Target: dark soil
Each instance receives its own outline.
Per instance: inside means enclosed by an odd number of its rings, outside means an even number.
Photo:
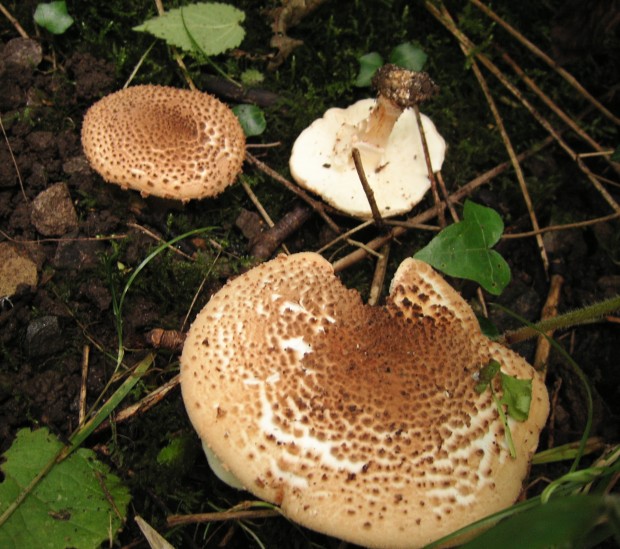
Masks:
[[[0,21],[0,112],[5,135],[0,144],[0,243],[8,243],[37,266],[37,284],[23,285],[0,302],[0,454],[8,448],[19,428],[45,425],[64,439],[77,427],[85,347],[90,349],[86,382],[87,406],[94,404],[112,375],[118,342],[117,321],[113,305],[131,273],[158,244],[194,228],[212,227],[207,234],[183,241],[177,249],[185,255],[166,252],[147,265],[128,292],[122,314],[122,331],[128,367],[154,350],[146,334],[155,327],[183,331],[199,309],[227,279],[254,264],[247,239],[234,224],[242,209],[255,210],[239,184],[218,199],[184,206],[123,191],[106,183],[90,169],[81,150],[80,128],[85,109],[97,99],[122,86],[132,67],[92,40],[90,7],[76,30],[63,39],[41,32],[33,43],[21,38],[7,21]],[[214,480],[201,454],[184,411],[177,388],[152,409],[112,428],[104,429],[86,442],[131,486],[134,510],[164,532],[168,513],[210,511],[209,502],[224,508],[245,498]],[[616,220],[545,236],[555,270],[564,277],[559,306],[561,312],[615,295],[620,291],[620,233]],[[314,74],[301,63],[316,56],[324,61],[316,29],[333,25],[331,7],[323,6],[299,32],[306,42],[298,58],[288,59],[280,72],[267,74],[266,87],[284,101],[268,109],[269,133],[254,142],[282,141],[275,151],[262,153],[262,159],[286,176],[285,157],[296,133],[332,99],[317,97],[325,82],[306,83]],[[558,339],[585,371],[595,390],[594,434],[609,442],[617,441],[620,392],[617,344],[620,331],[617,317],[559,334]],[[559,149],[549,148],[524,164],[542,226],[609,215],[608,206]],[[513,281],[498,301],[531,321],[538,320],[549,286],[533,239],[503,240],[497,248],[511,265]],[[579,440],[586,418],[583,389],[569,366],[552,352],[548,380],[555,397],[553,419],[541,439],[543,447]],[[506,233],[531,230],[520,196],[502,178],[471,196],[476,201],[496,208],[506,221]],[[269,547],[337,546],[337,542],[275,519],[256,523],[253,528]],[[247,163],[243,172],[251,184],[263,185],[259,196],[277,220],[298,203],[296,198]],[[613,63],[603,45],[592,56],[578,49],[565,53],[587,64],[591,90],[602,97],[618,83],[605,80]],[[135,401],[171,378],[178,372],[177,353],[159,348],[153,370],[130,398]],[[461,179],[458,166],[448,161],[444,173],[451,189],[506,159],[500,148],[467,164]],[[316,249],[328,232],[316,214],[286,241],[290,251]],[[251,542],[242,529],[225,524],[204,534],[215,545],[247,547]],[[149,64],[164,63],[169,74],[149,66],[153,82],[185,85],[163,47]],[[157,461],[158,452],[174,439],[187,441],[182,465],[165,470]],[[348,283],[367,291],[373,269],[369,258],[342,274]],[[425,236],[407,234],[396,244],[391,267],[420,246]],[[177,546],[203,547],[204,528],[189,527],[175,533]],[[269,53],[267,28],[257,24],[253,54]],[[472,80],[463,85],[464,100],[486,107]],[[617,131],[600,119],[600,139],[617,146]],[[519,129],[522,149],[542,136],[534,123],[531,130]],[[29,9],[10,5],[30,34],[35,37]],[[342,31],[352,50],[361,54],[374,48]],[[119,543],[129,544],[141,538],[134,525],[127,525]],[[503,329],[515,322],[492,309],[493,320]],[[466,297],[475,297],[474,284],[454,281]],[[297,113],[294,104],[305,92],[309,113]],[[446,132],[448,141],[463,139],[456,124]],[[534,345],[528,342],[516,349],[531,359]],[[134,52],[116,51],[134,62],[144,49]],[[360,92],[342,83],[342,91],[348,98]],[[617,175],[598,163],[602,175],[617,180]],[[355,226],[349,219],[336,217],[342,228]],[[459,54],[445,34],[443,47]],[[355,58],[350,55],[350,78],[356,71]],[[192,301],[203,279],[205,283],[192,309]],[[450,120],[441,108],[436,108],[440,120]],[[607,189],[619,201],[618,186]],[[576,112],[587,107],[574,98]],[[324,47],[331,47],[334,38],[329,34]],[[292,62],[297,62],[297,75],[291,75]],[[363,12],[355,24],[364,28]],[[440,28],[428,31],[442,37]],[[618,103],[609,93],[606,101]],[[402,13],[395,2],[394,14]]]

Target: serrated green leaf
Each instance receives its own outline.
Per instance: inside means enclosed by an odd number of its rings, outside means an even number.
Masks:
[[[164,15],[153,18],[134,28],[133,30],[149,33],[166,41],[169,45],[173,45],[191,53],[202,53],[208,56],[218,55],[229,49],[239,46],[244,38],[245,32],[241,25],[245,18],[244,12],[230,5],[218,3],[199,3],[168,11]]]
[[[262,134],[266,128],[266,122],[264,113],[257,105],[243,104],[232,108],[233,113],[236,115],[247,137],[254,136]]]
[[[501,372],[502,393],[501,404],[507,405],[507,412],[509,416],[518,421],[525,421],[529,415],[532,393],[532,379],[519,379]]]
[[[87,449],[78,449],[65,460],[55,465],[0,528],[0,546],[4,549],[21,549],[34,546],[38,549],[96,548],[119,530],[125,517],[130,498],[129,492],[116,475],[112,474],[107,466],[97,460],[94,452]],[[5,478],[0,485],[0,514],[2,514],[32,480],[58,453],[64,445],[45,428],[32,431],[25,429],[19,431],[14,442],[4,455],[6,460],[2,467]],[[109,500],[108,495],[113,499],[114,508]]]
[[[464,205],[463,220],[444,229],[421,250],[413,256],[428,263],[435,268],[449,275],[478,282],[486,291],[499,296],[510,280],[510,268],[500,254],[490,249],[499,239],[503,231],[503,223],[500,216],[494,210],[467,200]]]
[[[38,4],[34,14],[34,20],[36,24],[44,28],[54,34],[62,34],[74,23],[74,19],[68,14],[66,2],[63,0],[47,3]]]
[[[418,72],[422,70],[426,62],[428,55],[419,47],[410,42],[407,42],[394,47],[390,54],[390,62],[398,66],[409,70]]]
[[[371,85],[372,78],[379,67],[383,66],[383,58],[378,52],[372,52],[357,58],[360,65],[358,73],[354,82],[354,85],[358,87],[366,87]]]

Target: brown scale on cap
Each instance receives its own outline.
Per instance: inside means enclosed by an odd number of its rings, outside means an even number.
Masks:
[[[82,131],[82,142],[85,153],[91,165],[106,181],[118,184],[122,187],[140,191],[143,196],[152,195],[186,201],[192,199],[216,196],[232,183],[240,171],[245,154],[245,136],[237,119],[228,107],[215,98],[205,93],[168,87],[146,85],[130,87],[107,96],[89,108],[84,119]]]
[[[286,516],[308,527],[362,545],[374,547],[414,547],[423,545],[515,502],[548,412],[548,396],[541,378],[520,356],[482,336],[470,306],[436,273],[424,263],[409,258],[397,270],[386,307],[364,306],[358,293],[342,286],[328,262],[317,254],[305,253],[279,257],[236,278],[215,295],[192,324],[181,358],[181,380],[183,396],[190,419],[203,441],[251,493],[280,505]],[[476,393],[474,374],[492,359],[499,360],[505,373],[533,380],[533,405],[526,423],[509,422],[518,457],[512,460],[506,445],[503,426],[489,392]]]

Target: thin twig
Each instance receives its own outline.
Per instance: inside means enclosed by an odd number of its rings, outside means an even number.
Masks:
[[[581,228],[609,221],[620,218],[620,213],[616,213],[605,216],[584,221],[571,223],[567,224],[550,226],[538,229],[537,231],[532,231],[508,234],[503,234],[501,238],[504,239],[513,239],[530,237],[548,232],[559,231]]]
[[[183,515],[171,515],[167,517],[167,525],[171,527],[189,524],[218,521],[241,520],[248,520],[262,518],[270,518],[282,516],[281,512],[275,509],[262,509],[258,510],[251,510],[229,511],[206,513]]]
[[[350,267],[367,256],[370,250],[376,250],[389,241],[405,233],[410,228],[403,226],[396,226],[386,235],[377,237],[369,242],[364,246],[350,253],[346,256],[332,263],[334,270],[338,272]],[[477,177],[456,191],[444,201],[440,202],[440,207],[445,208],[447,203],[452,203],[457,202],[470,194],[479,187],[489,182],[494,178],[509,168],[512,165],[508,161],[498,165]],[[428,221],[436,216],[436,208],[432,207],[422,213],[412,217],[407,220],[409,225],[413,226]],[[550,137],[541,143],[536,145],[527,151],[518,156],[519,161],[536,153],[553,141]]]
[[[331,209],[320,202],[312,198],[306,193],[285,178],[276,171],[250,153],[246,151],[246,160],[258,168],[270,177],[287,188],[290,191],[298,196],[312,207],[326,222],[337,234],[341,232],[340,227],[327,215],[326,210]]]
[[[431,185],[431,191],[437,212],[437,217],[441,228],[446,227],[446,221],[444,211],[444,209],[439,207],[440,199],[437,187],[437,183],[431,161],[428,145],[423,127],[422,121],[418,105],[416,104],[413,108],[421,140],[427,171]]]
[[[283,242],[301,228],[305,222],[311,218],[313,211],[305,203],[298,202],[270,229],[259,234],[256,238],[251,240],[250,254],[255,257],[261,259],[266,259],[272,256],[278,247],[282,246],[287,253],[290,253]]]
[[[99,432],[109,428],[112,422],[116,424],[127,421],[137,415],[144,413],[158,403],[171,391],[180,383],[180,374],[177,375],[147,395],[138,402],[121,410],[114,416],[113,420],[107,419],[98,426],[95,432]]]
[[[500,25],[535,55],[542,60],[563,78],[585,98],[602,113],[617,125],[620,124],[620,119],[612,113],[595,98],[567,71],[560,66],[550,57],[541,50],[518,31],[479,0],[470,0],[471,3]]]
[[[550,279],[550,286],[547,298],[541,312],[541,320],[549,319],[557,316],[558,310],[558,305],[563,284],[564,278],[558,274],[553,274]],[[551,349],[551,345],[548,338],[552,337],[554,332],[551,330],[544,334],[548,337],[539,336],[533,362],[534,368],[539,371],[543,371],[546,367]]]
[[[241,177],[241,184],[244,190],[256,208],[263,219],[271,229],[275,224],[272,219],[268,213],[262,205],[262,204],[256,195],[252,190],[245,180]]]
[[[192,91],[196,91],[197,89],[181,56],[175,46],[170,46],[172,54],[180,69],[189,87]],[[164,15],[165,11],[162,0],[154,0],[159,17],[160,16]]]
[[[17,20],[8,10],[1,2],[0,5],[0,11],[8,20],[11,23],[22,38],[29,38],[28,34],[23,28]]]
[[[82,427],[85,421],[86,415],[87,380],[88,380],[89,363],[90,349],[90,345],[86,344],[83,346],[82,359],[82,369],[78,415],[78,427]]]
[[[574,120],[562,109],[544,92],[539,87],[507,53],[497,46],[495,47],[500,50],[502,57],[522,80],[549,108],[573,130],[578,135],[596,151],[595,153],[580,153],[578,156],[582,158],[593,156],[604,156],[605,160],[609,163],[614,170],[618,171],[618,163],[612,162],[610,158],[613,151],[609,151],[597,142],[584,130],[580,127],[578,123]]]
[[[381,256],[377,261],[375,267],[374,275],[372,280],[368,302],[368,305],[374,306],[378,304],[380,299],[381,293],[384,283],[387,270],[388,259],[390,250],[390,243],[388,242],[382,246],[380,252]]]
[[[437,182],[442,193],[444,200],[446,200],[447,207],[450,212],[453,221],[458,221],[458,215],[452,203],[448,198],[449,196],[441,171],[439,171],[435,174],[436,176]]]
[[[352,155],[357,174],[366,196],[371,210],[375,225],[380,229],[383,229],[385,225],[374,196],[374,192],[369,183],[364,169],[359,149],[352,147]]]
[[[19,168],[11,147],[10,142],[6,133],[1,116],[0,118],[0,127],[10,155],[12,160],[19,183],[22,195],[25,201],[28,202],[28,199],[25,192],[23,182]]]
[[[167,241],[149,229],[140,225],[136,223],[128,222],[127,226],[138,230],[142,232],[157,242],[164,245]],[[178,249],[177,247],[168,245],[169,250],[191,261],[194,261],[194,258]]]
[[[535,119],[553,138],[575,163],[614,211],[620,212],[620,207],[615,200],[600,183],[595,176],[566,142],[562,138],[560,134],[523,96],[520,92],[503,74],[498,68],[487,56],[480,52],[464,33],[459,30],[444,6],[440,4],[442,8],[441,13],[430,0],[425,0],[425,8],[462,43],[469,49],[476,52],[476,57],[518,100],[530,113]]]
[[[494,119],[516,175],[523,198],[534,230],[538,230],[539,226],[527,185],[519,161],[517,160],[515,151],[495,101],[491,93],[487,83],[475,59],[471,63],[472,70],[483,92]],[[545,249],[543,239],[538,233],[535,237],[541,257],[545,274],[548,278],[549,268],[549,260]],[[473,52],[465,45],[461,41],[460,46],[466,58],[471,56]]]
[[[372,220],[368,220],[361,223],[357,226],[339,235],[316,251],[316,253],[322,253],[336,244],[344,240],[346,241],[350,236],[370,226],[374,223]],[[390,220],[387,220],[386,223],[390,224],[394,221]]]

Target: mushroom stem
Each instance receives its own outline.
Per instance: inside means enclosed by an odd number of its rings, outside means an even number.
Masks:
[[[361,147],[365,145],[373,149],[379,150],[383,149],[388,139],[397,120],[403,111],[398,105],[382,95],[379,95],[375,106],[366,120],[362,124],[361,130],[358,135],[360,141],[356,146]]]

